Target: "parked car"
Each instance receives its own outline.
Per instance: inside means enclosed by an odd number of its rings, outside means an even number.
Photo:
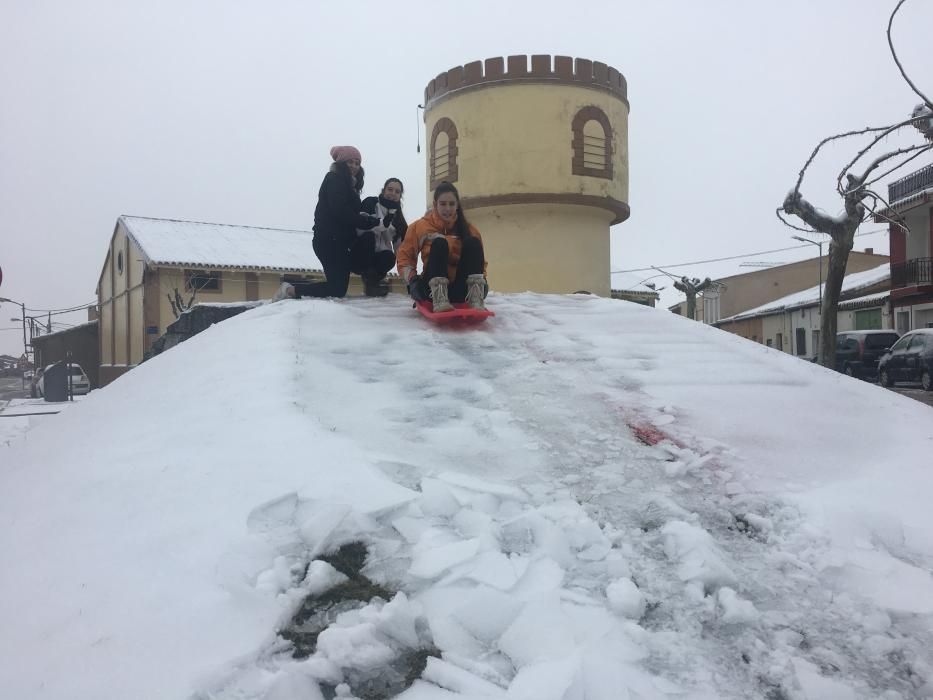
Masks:
[[[879,359],[897,342],[900,336],[895,330],[857,330],[836,333],[835,368],[839,371],[854,377],[869,377],[873,379],[877,376]]]
[[[31,398],[38,398],[38,392],[37,385],[39,380],[44,372],[44,368],[40,368],[36,370],[24,373],[24,377],[29,384],[29,392]]]
[[[899,382],[920,382],[923,388],[928,391],[933,390],[933,328],[912,330],[904,334],[879,361],[879,382],[886,387],[890,387]]]
[[[86,374],[79,364],[69,364],[71,377],[70,382],[73,395],[87,394],[90,390],[90,383]],[[46,372],[54,365],[49,365],[37,373],[38,377],[35,382],[35,392],[37,397],[45,397],[45,392],[44,381]]]

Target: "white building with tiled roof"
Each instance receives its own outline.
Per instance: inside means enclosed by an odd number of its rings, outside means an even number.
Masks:
[[[719,320],[715,325],[720,328],[790,353],[802,356],[811,356],[817,353],[820,329],[820,300],[823,289],[818,285]],[[843,281],[837,314],[837,330],[841,332],[851,330],[888,329],[893,328],[893,319],[890,312],[890,264],[886,263],[875,268],[846,275]]]
[[[313,250],[311,232],[128,216],[117,219],[97,285],[100,320],[100,384],[104,385],[140,362],[151,345],[177,317],[180,308],[199,303],[253,301],[270,298],[284,279],[323,279],[322,267]],[[359,278],[351,278],[350,294],[361,292]]]

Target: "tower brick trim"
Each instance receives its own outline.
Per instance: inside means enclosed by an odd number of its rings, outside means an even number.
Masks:
[[[612,152],[613,134],[611,124],[607,115],[597,106],[586,106],[579,110],[575,116],[571,125],[572,135],[572,173],[576,175],[605,178],[611,180],[613,176],[613,167]],[[601,145],[587,140],[584,134],[584,126],[591,121],[597,122],[601,127],[603,136]],[[602,160],[602,167],[594,167],[594,160]]]
[[[429,108],[446,97],[479,87],[499,83],[571,84],[614,94],[627,104],[627,83],[623,74],[616,69],[601,62],[567,56],[533,55],[529,58],[525,55],[513,55],[506,58],[495,57],[454,67],[440,74],[428,83],[424,92],[424,107]]]
[[[443,116],[435,125],[432,132],[430,147],[430,187],[433,191],[441,182],[446,181],[453,183],[458,180],[458,132],[453,120]],[[437,148],[438,136],[443,133],[447,136],[447,153],[438,153]]]

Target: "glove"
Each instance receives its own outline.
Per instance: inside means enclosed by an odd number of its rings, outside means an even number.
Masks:
[[[380,225],[381,222],[379,218],[375,216],[363,213],[361,213],[359,217],[366,223],[362,226],[357,227],[362,230],[370,230]]]
[[[390,211],[382,220],[382,224],[385,228],[389,228],[395,216],[395,211]]]
[[[415,301],[425,301],[428,297],[425,295],[421,279],[418,275],[414,275],[408,282],[408,292],[411,298]]]

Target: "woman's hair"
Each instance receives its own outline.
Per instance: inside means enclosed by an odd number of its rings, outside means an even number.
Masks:
[[[438,185],[433,194],[433,201],[436,203],[440,196],[446,193],[451,193],[455,196],[457,203],[457,219],[453,227],[456,234],[463,239],[471,237],[470,229],[462,208],[460,196],[458,191],[452,183],[445,181]]]
[[[407,229],[408,225],[403,213],[401,198],[404,192],[404,186],[401,180],[395,177],[391,177],[386,180],[380,193],[382,195],[388,185],[393,182],[397,182],[400,190],[400,196],[399,205],[395,215],[394,221],[396,226],[396,230],[400,229]]]
[[[347,178],[351,184],[352,187],[359,192],[363,191],[364,181],[364,170],[361,165],[354,181],[354,179],[350,172],[346,161],[340,161],[338,162],[334,162],[330,167],[330,171],[341,175]]]

